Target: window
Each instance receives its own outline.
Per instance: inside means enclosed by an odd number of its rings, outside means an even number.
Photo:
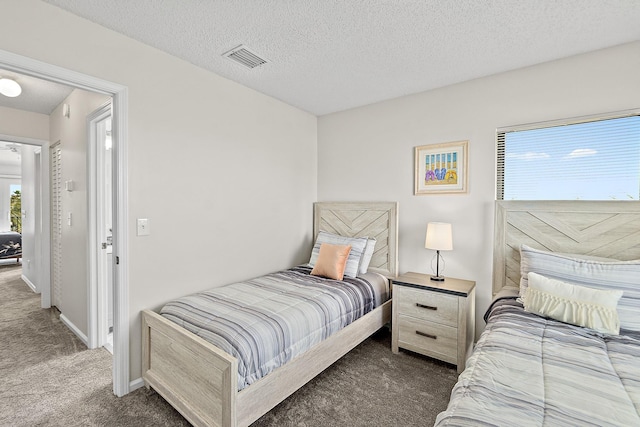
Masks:
[[[10,187],[10,213],[11,231],[15,231],[22,234],[22,221],[21,198],[21,185],[12,184]]]
[[[577,119],[571,121],[555,122],[498,130],[497,139],[497,200],[640,200],[640,110],[605,118]]]

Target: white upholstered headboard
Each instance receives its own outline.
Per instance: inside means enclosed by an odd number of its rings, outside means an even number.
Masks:
[[[555,252],[596,256],[624,260],[640,259],[640,202],[636,201],[497,201],[495,207],[493,286],[494,295],[504,288],[518,289],[520,278],[520,257],[519,248],[522,243],[534,248]]]
[[[369,270],[374,271],[389,277],[397,277],[398,263],[398,243],[397,239],[398,221],[398,202],[315,202],[314,207],[314,242],[319,231],[324,231],[348,237],[372,237],[376,239],[375,251],[370,264]]]

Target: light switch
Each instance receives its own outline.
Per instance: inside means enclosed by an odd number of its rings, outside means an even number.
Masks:
[[[140,236],[150,235],[150,227],[149,220],[145,218],[141,219],[139,219],[141,218],[137,219],[137,235]]]

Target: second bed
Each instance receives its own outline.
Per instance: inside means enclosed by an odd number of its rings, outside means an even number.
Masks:
[[[314,235],[329,234],[327,246],[340,245],[340,236],[358,239],[376,238],[375,252],[369,253],[370,265],[367,271],[354,271],[340,281],[311,275],[311,267],[301,266],[182,298],[169,303],[158,313],[146,309],[143,313],[143,377],[147,386],[152,387],[193,424],[199,426],[247,426],[272,408],[390,321],[391,305],[386,277],[394,277],[397,272],[397,202],[376,203],[316,203],[314,210]],[[367,250],[357,242],[353,242],[345,268],[359,270],[360,262],[352,259],[356,253],[359,261]],[[318,254],[312,253],[311,264]]]

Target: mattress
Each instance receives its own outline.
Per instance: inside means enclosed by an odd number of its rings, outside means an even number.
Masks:
[[[622,331],[619,336],[601,334],[591,330],[526,313],[521,304],[512,299],[499,301],[490,311],[487,326],[457,383],[454,387],[447,410],[437,416],[436,426],[476,426],[480,425],[507,426],[640,426],[640,333]]]
[[[295,268],[270,274],[253,279],[216,288],[181,298],[166,304],[161,310],[161,315],[210,342],[238,359],[238,391],[248,386],[366,314],[388,299],[388,281],[382,276],[371,273],[359,278],[348,278],[338,281],[310,275],[311,267],[300,266]]]

